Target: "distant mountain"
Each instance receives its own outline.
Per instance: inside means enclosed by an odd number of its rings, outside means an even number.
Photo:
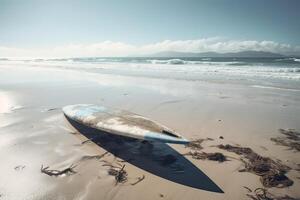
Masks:
[[[274,57],[287,57],[285,56],[280,54],[262,51],[246,51],[227,53],[207,52],[199,53],[185,52],[167,51],[163,51],[165,52],[161,52],[150,55],[150,57],[250,57],[248,58],[255,57],[267,58]]]

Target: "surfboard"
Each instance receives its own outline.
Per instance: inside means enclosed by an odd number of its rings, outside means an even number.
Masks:
[[[107,133],[148,141],[153,141],[166,143],[185,144],[189,143],[189,141],[179,134],[169,128],[158,123],[154,121],[142,116],[125,110],[113,109],[102,106],[90,104],[78,104],[74,105],[69,105],[62,108],[63,112],[66,117],[71,119],[86,126],[94,128]]]

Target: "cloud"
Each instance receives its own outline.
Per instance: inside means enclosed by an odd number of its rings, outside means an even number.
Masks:
[[[264,51],[289,55],[293,54],[296,55],[300,55],[300,46],[293,46],[289,44],[278,43],[273,41],[237,40],[227,40],[217,37],[207,38],[193,40],[178,40],[174,41],[168,40],[151,44],[140,45],[140,46],[120,42],[106,41],[90,44],[73,44],[63,45],[52,48],[46,48],[38,49],[30,48],[30,49],[6,47],[0,47],[0,57],[29,57],[33,58],[42,57],[84,57],[91,56],[89,57],[98,56],[134,56],[147,55],[163,51],[197,52],[204,52],[211,51],[223,53],[226,52],[233,52],[249,50]]]

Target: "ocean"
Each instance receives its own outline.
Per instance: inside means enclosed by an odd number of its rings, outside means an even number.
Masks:
[[[220,57],[210,58],[200,58],[182,57],[178,58],[162,57],[90,57],[86,58],[71,58],[49,59],[0,59],[0,65],[18,65],[36,67],[43,67],[58,68],[66,70],[76,70],[94,73],[117,75],[125,76],[151,78],[164,79],[172,79],[186,81],[200,81],[235,84],[246,84],[255,87],[283,90],[300,91],[300,58],[293,57],[279,58],[224,58]]]

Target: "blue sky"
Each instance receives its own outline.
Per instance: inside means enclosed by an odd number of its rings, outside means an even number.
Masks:
[[[278,49],[278,45],[290,45],[275,51],[297,52],[300,44],[300,0],[253,0],[249,1],[239,0],[148,0],[120,0],[100,1],[85,0],[80,1],[32,0],[0,0],[0,46],[7,48],[30,49],[64,48],[71,45],[80,45],[75,48],[87,47],[89,45],[101,44],[108,41],[115,45],[120,43],[131,48],[144,48],[150,45],[160,44],[166,41],[172,42],[185,41],[212,40],[224,43],[230,46],[232,41],[237,42],[254,41],[259,43],[251,45],[260,45],[264,41],[274,42],[273,47]],[[182,47],[176,45],[169,50],[188,51],[186,44]],[[213,41],[204,44],[198,41],[197,45],[213,45]],[[200,47],[199,51],[213,49]],[[194,46],[191,50],[198,51]],[[225,50],[230,51],[229,47]]]

